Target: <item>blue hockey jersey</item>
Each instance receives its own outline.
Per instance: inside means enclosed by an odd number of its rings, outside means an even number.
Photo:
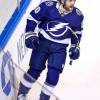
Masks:
[[[79,9],[75,7],[74,7],[72,11],[68,12],[62,7],[61,6],[59,3],[60,2],[52,1],[47,1],[40,4],[40,5],[33,10],[31,12],[27,20],[26,30],[27,36],[26,38],[28,38],[32,36],[33,36],[33,34],[29,32],[36,32],[34,33],[38,32],[37,29],[38,26],[40,29],[39,33],[38,34],[39,36],[43,36],[44,39],[47,39],[54,42],[65,44],[69,44],[70,39],[71,40],[71,44],[76,44],[79,41],[80,41],[82,34],[82,29],[83,31],[82,25],[83,19],[83,15]],[[75,36],[75,34],[77,35],[78,39],[78,41],[77,40]]]

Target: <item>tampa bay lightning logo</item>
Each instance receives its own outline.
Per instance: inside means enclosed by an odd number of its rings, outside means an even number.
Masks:
[[[68,24],[70,23],[65,23],[56,21],[52,21],[48,23],[47,26],[47,30],[45,31],[49,32],[50,35],[54,37],[60,37],[64,35],[68,30]]]
[[[8,96],[10,94],[11,90],[11,84],[10,79],[11,67],[12,65],[9,57],[11,57],[10,53],[8,52],[3,55],[3,59],[0,66],[1,68],[1,73],[0,71],[1,77],[1,85],[2,89],[6,96]]]

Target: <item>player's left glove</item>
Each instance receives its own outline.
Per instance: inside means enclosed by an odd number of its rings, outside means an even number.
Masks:
[[[70,59],[75,60],[79,58],[80,56],[80,49],[79,45],[71,45],[71,46],[69,50],[69,55]]]
[[[38,36],[34,35],[35,36],[31,36],[27,38],[25,38],[25,43],[26,47],[32,49],[36,49],[38,47],[39,43],[39,41]],[[32,33],[35,34],[37,33]],[[29,35],[30,35],[30,34],[29,33]],[[26,36],[27,36],[27,35],[26,34]]]

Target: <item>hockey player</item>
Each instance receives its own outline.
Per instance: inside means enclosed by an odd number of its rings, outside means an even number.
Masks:
[[[29,91],[32,85],[35,81],[32,80],[32,78],[36,80],[38,79],[41,73],[45,68],[46,67],[45,65],[46,61],[48,62],[47,66],[48,70],[45,82],[43,87],[41,91],[40,98],[39,100],[49,100],[50,98],[51,93],[47,91],[44,87],[45,87],[49,90],[52,91],[57,84],[59,79],[60,73],[62,73],[66,59],[66,49],[68,46],[70,41],[71,45],[69,51],[69,55],[70,59],[74,60],[78,59],[80,55],[80,51],[79,44],[82,36],[82,32],[83,28],[82,29],[83,16],[81,12],[78,8],[74,7],[75,1],[76,0],[60,0],[58,1],[47,1],[42,3],[34,10],[32,10],[27,20],[26,30],[25,39],[25,43],[27,47],[32,49],[32,52],[30,61],[29,65],[30,67],[27,73],[31,76],[33,77],[31,78],[25,74],[24,75],[22,80],[21,81],[19,90],[18,95],[18,100],[25,100],[25,97]],[[40,30],[38,33],[37,28],[41,29]]]

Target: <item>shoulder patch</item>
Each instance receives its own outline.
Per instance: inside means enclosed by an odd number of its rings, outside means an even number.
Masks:
[[[82,14],[82,12],[78,9],[76,9],[76,11],[77,15],[81,16]]]
[[[40,7],[36,7],[35,10],[34,10],[36,14],[40,11],[41,8]]]
[[[51,6],[55,3],[51,1],[48,1],[44,3],[48,6]]]

